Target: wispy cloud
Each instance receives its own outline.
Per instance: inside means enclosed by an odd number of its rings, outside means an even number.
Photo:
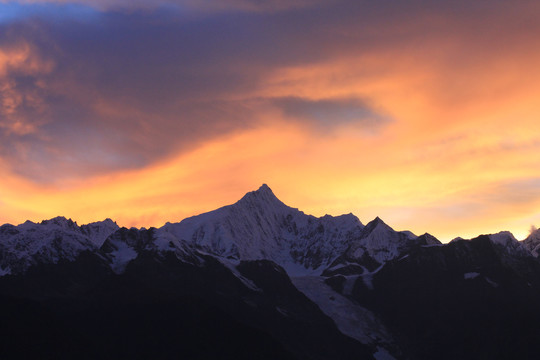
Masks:
[[[273,105],[280,109],[286,117],[303,121],[310,122],[325,129],[331,128],[340,124],[347,123],[357,123],[366,128],[374,129],[389,121],[389,117],[384,115],[376,110],[365,101],[361,99],[349,98],[351,99],[322,99],[314,100],[295,97],[285,97],[272,100]]]
[[[4,15],[5,18],[10,17],[14,14],[18,15],[19,11],[14,9],[17,6],[24,5],[28,6],[35,5],[54,5],[68,7],[70,12],[76,13],[81,11],[80,5],[102,11],[144,9],[149,10],[163,8],[174,9],[199,13],[245,12],[275,12],[310,7],[325,3],[319,0],[290,0],[286,1],[282,0],[270,0],[266,1],[250,0],[227,0],[219,1],[197,0],[86,0],[0,0],[0,4],[6,4],[11,6],[9,14]]]
[[[515,204],[500,208],[530,223],[536,188],[525,181],[537,178],[538,142],[533,130],[537,127],[540,74],[537,70],[540,52],[535,45],[540,30],[538,2],[407,1],[255,1],[245,0],[211,1],[81,1],[0,1],[0,188],[4,193],[2,213],[23,214],[27,192],[37,202],[24,214],[44,213],[40,206],[60,197],[68,210],[86,211],[70,202],[90,188],[97,192],[103,189],[120,204],[116,213],[142,204],[152,209],[138,218],[166,220],[166,213],[155,217],[149,200],[131,201],[123,188],[152,195],[169,206],[181,196],[196,197],[201,179],[224,179],[210,187],[216,191],[229,185],[239,191],[265,181],[276,185],[286,196],[297,197],[314,213],[328,206],[333,211],[357,211],[364,218],[388,214],[389,222],[415,218],[433,220],[429,213],[441,215],[437,227],[450,233],[453,220],[463,225],[465,209],[473,222],[485,224],[498,217],[475,202]],[[518,181],[516,195],[493,184],[511,184]],[[324,204],[316,204],[308,190],[325,199]],[[104,206],[88,198],[92,208],[87,214]],[[143,179],[135,187],[126,186],[136,178]],[[148,190],[161,185],[163,193]],[[157,186],[154,177],[163,177]],[[67,210],[53,209],[70,216]]]

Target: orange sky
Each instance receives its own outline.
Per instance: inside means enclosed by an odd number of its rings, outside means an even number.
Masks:
[[[201,12],[185,26],[220,24],[215,34],[195,33],[194,39],[212,40],[217,34],[232,35],[204,48],[189,40],[174,55],[153,44],[155,57],[137,51],[147,38],[119,50],[104,49],[96,63],[81,61],[75,41],[52,30],[45,36],[38,36],[31,30],[42,23],[22,17],[0,24],[7,30],[0,40],[1,137],[4,143],[0,153],[0,223],[20,223],[27,219],[38,221],[60,215],[85,223],[111,217],[124,226],[157,226],[235,202],[245,193],[267,183],[283,202],[313,215],[355,213],[364,224],[378,215],[396,229],[431,233],[443,241],[509,229],[520,239],[526,236],[531,225],[540,224],[540,135],[534,130],[540,114],[537,103],[540,96],[539,50],[534,46],[538,28],[535,22],[538,7],[532,1],[509,7],[504,3],[484,8],[460,3],[449,10],[448,5],[415,11],[368,9],[379,20],[356,26],[354,19],[331,20],[346,10],[347,2],[340,2],[322,15],[300,1],[292,11],[282,4],[270,9],[246,8],[247,2],[230,2],[236,12]],[[308,30],[321,31],[319,43],[299,30],[288,39],[271,25],[277,22],[286,28],[294,18]],[[111,32],[106,10],[99,8],[99,19],[87,20],[86,26]],[[130,76],[132,71],[148,71],[139,81],[152,89],[138,90]],[[263,56],[243,49],[250,44],[264,52],[274,45],[275,51]],[[229,28],[228,17],[240,16],[239,28]],[[263,16],[268,26],[252,25],[251,18]],[[120,58],[118,73],[106,73],[108,65],[114,70],[116,56]],[[156,61],[169,71],[164,75],[152,67]],[[145,9],[144,16],[160,19],[160,14]],[[190,70],[186,73],[174,65],[178,59]],[[179,55],[188,50],[196,58],[192,61]],[[242,38],[253,27],[254,39]],[[75,22],[64,24],[84,33]],[[13,36],[16,27],[30,30]],[[43,50],[53,42],[59,50]],[[139,20],[126,15],[128,25]],[[323,18],[323,26],[309,26]],[[34,8],[22,4],[24,12]],[[168,55],[171,62],[160,63]],[[99,42],[88,45],[99,49]]]

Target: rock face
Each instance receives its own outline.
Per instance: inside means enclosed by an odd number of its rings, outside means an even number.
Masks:
[[[50,357],[61,358],[178,358],[178,354],[193,359],[251,359],[255,353],[259,359],[402,359],[534,358],[540,333],[540,260],[540,231],[535,231],[523,242],[518,241],[508,232],[480,236],[471,240],[458,239],[443,245],[431,234],[417,236],[407,231],[395,231],[379,217],[364,226],[354,215],[313,217],[282,203],[267,185],[263,185],[234,204],[155,229],[120,228],[110,219],[82,226],[63,217],[15,226],[8,224],[0,226],[0,306],[10,315],[0,320],[0,332],[6,335],[0,348],[0,358]]]

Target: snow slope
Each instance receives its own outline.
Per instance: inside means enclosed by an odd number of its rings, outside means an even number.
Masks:
[[[365,344],[388,346],[394,342],[393,338],[375,314],[340,294],[336,292],[324,282],[324,278],[317,276],[305,276],[301,277],[291,277],[293,284],[311,300],[318,305],[325,314],[332,318],[341,332]]]
[[[57,263],[60,259],[73,260],[84,250],[96,251],[99,243],[101,243],[119,227],[109,219],[81,227],[71,220],[63,217],[57,217],[40,223],[35,223],[28,221],[17,226],[7,224],[0,226],[0,271],[4,274],[23,272],[32,265],[43,263]]]
[[[539,257],[540,253],[540,229],[535,230],[531,232],[531,233],[522,243],[525,247],[525,248],[529,250],[534,257]]]
[[[350,214],[334,217],[328,215],[318,218],[306,214],[296,209],[287,206],[278,199],[267,185],[263,185],[256,191],[248,193],[236,203],[210,212],[189,218],[175,224],[167,224],[156,232],[157,243],[164,244],[171,242],[185,242],[198,249],[223,257],[246,260],[269,259],[287,268],[295,264],[306,270],[318,269],[329,264],[333,259],[340,255],[361,232],[363,225],[354,215]]]
[[[339,273],[345,275],[360,274],[366,271],[373,271],[388,261],[396,258],[405,254],[416,247],[425,246],[440,245],[440,242],[434,237],[426,233],[421,236],[416,236],[408,231],[395,231],[381,219],[377,217],[363,228],[358,238],[354,240],[342,255],[336,259],[324,273],[328,276]]]

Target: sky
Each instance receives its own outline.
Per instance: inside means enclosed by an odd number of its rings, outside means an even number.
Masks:
[[[410,230],[417,234],[429,232],[445,242],[459,236],[467,238],[508,229],[519,239],[526,237],[531,227],[540,225],[540,134],[536,126],[540,117],[540,46],[540,3],[536,1],[491,1],[243,0],[41,0],[0,1],[0,223],[39,221],[61,215],[75,220],[80,224],[112,218],[121,226],[156,227],[233,203],[265,182],[284,203],[316,216],[355,213],[364,224],[379,216],[396,230]]]

